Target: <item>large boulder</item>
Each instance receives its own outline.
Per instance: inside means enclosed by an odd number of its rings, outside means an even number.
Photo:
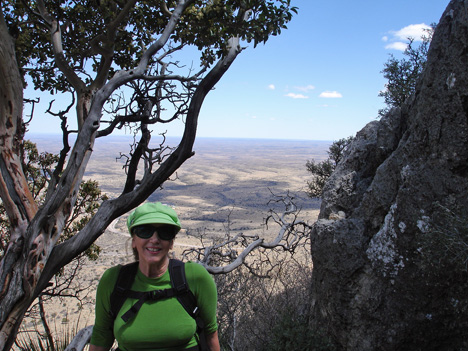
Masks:
[[[400,109],[395,109],[380,120],[372,122],[360,131],[348,151],[346,158],[341,162],[325,187],[320,215],[312,234],[312,245],[315,324],[328,334],[340,350],[468,350],[468,276],[467,272],[468,252],[468,0],[452,0],[448,6],[436,28],[428,55],[427,65],[413,98]],[[341,211],[345,215],[334,216]]]

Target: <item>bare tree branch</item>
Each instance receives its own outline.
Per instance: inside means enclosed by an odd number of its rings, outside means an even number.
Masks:
[[[203,248],[191,248],[184,251],[183,256],[184,259],[194,259],[203,265],[211,274],[224,274],[232,271],[242,265],[249,266],[247,256],[253,251],[260,248],[270,250],[280,248],[285,251],[293,252],[300,242],[309,238],[311,227],[304,222],[297,220],[298,209],[289,196],[282,199],[285,205],[285,210],[282,214],[278,214],[272,211],[266,222],[273,220],[280,227],[277,236],[271,241],[267,241],[263,238],[256,236],[249,236],[243,233],[240,233],[233,237],[229,237],[221,242],[208,246],[203,245]],[[215,266],[211,265],[214,261]],[[220,264],[225,263],[225,265]]]
[[[55,61],[60,70],[64,73],[70,83],[75,89],[77,91],[85,91],[85,84],[79,77],[76,73],[69,65],[64,55],[64,52],[62,44],[62,37],[60,25],[59,21],[52,16],[47,10],[44,0],[38,0],[37,5],[41,16],[47,24],[48,24],[54,53],[55,57]]]
[[[54,248],[51,253],[54,257],[54,261],[48,261],[42,273],[41,279],[37,286],[36,294],[42,290],[53,275],[59,268],[70,262],[72,256],[82,252],[96,240],[113,220],[134,208],[151,194],[161,185],[189,158],[193,155],[192,149],[194,144],[199,113],[205,97],[224,74],[241,51],[238,39],[234,38],[231,41],[230,50],[226,56],[216,64],[202,80],[195,91],[190,104],[185,125],[184,134],[178,147],[161,165],[156,171],[143,177],[139,186],[128,192],[124,193],[117,198],[104,202],[98,211],[84,229],[70,239]],[[93,119],[98,117],[93,114],[85,121],[85,125],[92,125]],[[85,127],[78,137],[82,137],[87,129]],[[74,155],[77,158],[82,157],[72,152],[71,163]],[[108,90],[107,84],[102,90]],[[78,139],[76,143],[83,147]],[[118,83],[112,82],[111,87]],[[67,171],[72,172],[72,167]],[[97,91],[96,96],[101,94]]]

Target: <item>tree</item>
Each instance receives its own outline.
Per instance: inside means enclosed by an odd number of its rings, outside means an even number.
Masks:
[[[44,303],[50,299],[59,298],[76,298],[81,303],[82,295],[89,291],[89,287],[75,282],[85,260],[96,260],[101,249],[94,243],[84,252],[76,257],[67,267],[63,267],[54,277],[50,284],[39,295],[36,303],[27,311],[26,316],[33,319],[39,319],[44,329],[45,338],[49,349],[54,350],[51,333],[44,309]],[[40,206],[44,200],[45,194],[50,178],[51,171],[59,160],[59,156],[48,152],[39,153],[35,144],[25,139],[23,146],[23,171],[33,197]],[[71,215],[67,221],[58,243],[66,240],[83,228],[97,210],[101,202],[107,199],[107,196],[102,194],[97,182],[90,180],[82,181],[79,191],[76,204]],[[10,227],[3,204],[0,201],[0,258],[3,254],[9,241]],[[38,335],[37,341],[42,340]]]
[[[354,137],[346,137],[332,143],[327,152],[329,156],[327,160],[317,163],[313,160],[307,161],[306,166],[307,170],[313,175],[313,179],[307,182],[308,186],[307,193],[311,198],[318,198],[322,196],[322,192],[326,182],[344,156],[344,152],[348,146],[354,139]]]
[[[383,97],[387,106],[379,111],[379,115],[382,116],[388,112],[392,107],[399,107],[414,93],[417,82],[425,66],[427,58],[427,54],[434,30],[436,24],[433,24],[430,29],[426,30],[426,35],[422,37],[422,41],[419,46],[415,47],[415,42],[414,38],[408,38],[409,43],[403,54],[407,58],[398,59],[391,55],[388,61],[384,64],[383,75],[388,81],[385,86],[385,90],[379,93],[379,96]]]
[[[0,170],[0,193],[10,226],[9,239],[0,263],[0,351],[11,347],[24,314],[32,302],[44,289],[50,280],[61,268],[83,252],[99,237],[113,220],[136,207],[165,182],[192,155],[199,113],[205,97],[221,78],[242,50],[241,42],[265,43],[271,35],[279,35],[297,9],[290,5],[290,0],[262,1],[181,0],[151,1],[89,0],[84,2],[35,0],[29,1],[3,0],[0,12],[0,66],[2,98],[0,102]],[[104,201],[92,217],[77,234],[62,242],[58,241],[76,205],[81,182],[97,138],[104,137],[123,127],[135,133],[135,143],[126,155],[125,185],[118,197]],[[43,203],[39,206],[29,188],[22,166],[23,141],[27,120],[23,113],[23,93],[26,82],[34,88],[57,96],[66,103],[64,108],[51,101],[48,112],[60,119],[63,136],[63,143],[58,162],[50,177]],[[183,118],[184,132],[177,148],[168,148],[164,143],[164,125]],[[152,128],[160,127],[162,142],[157,145],[151,144]],[[199,56],[182,63],[187,48],[190,53],[197,49]],[[76,131],[68,127],[69,117],[77,120]],[[70,134],[76,134],[76,140],[70,145]]]

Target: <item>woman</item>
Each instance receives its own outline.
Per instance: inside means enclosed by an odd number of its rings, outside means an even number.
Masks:
[[[95,323],[90,344],[90,351],[108,351],[116,338],[121,351],[154,350],[165,351],[188,350],[198,350],[195,320],[191,317],[175,297],[144,302],[136,314],[126,322],[121,317],[134,306],[137,300],[133,298],[127,298],[114,319],[111,312],[110,303],[111,297],[121,266],[109,268],[103,275],[98,286],[96,298]],[[158,202],[144,204],[131,213],[126,222],[132,237],[132,248],[138,261],[138,271],[131,286],[132,291],[152,291],[172,288],[168,269],[170,260],[168,254],[173,247],[175,236],[181,227],[177,214],[173,209]],[[187,262],[184,267],[187,282],[190,289],[195,296],[205,328],[207,345],[211,351],[220,351],[216,317],[217,295],[216,287],[212,278],[203,266],[192,262]]]

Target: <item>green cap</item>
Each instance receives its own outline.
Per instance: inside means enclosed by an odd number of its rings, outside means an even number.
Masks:
[[[176,212],[170,207],[157,202],[158,203],[146,203],[140,206],[133,211],[129,216],[127,220],[127,226],[130,233],[133,227],[145,224],[165,224],[172,225],[178,228],[177,232],[181,229],[181,225]]]

